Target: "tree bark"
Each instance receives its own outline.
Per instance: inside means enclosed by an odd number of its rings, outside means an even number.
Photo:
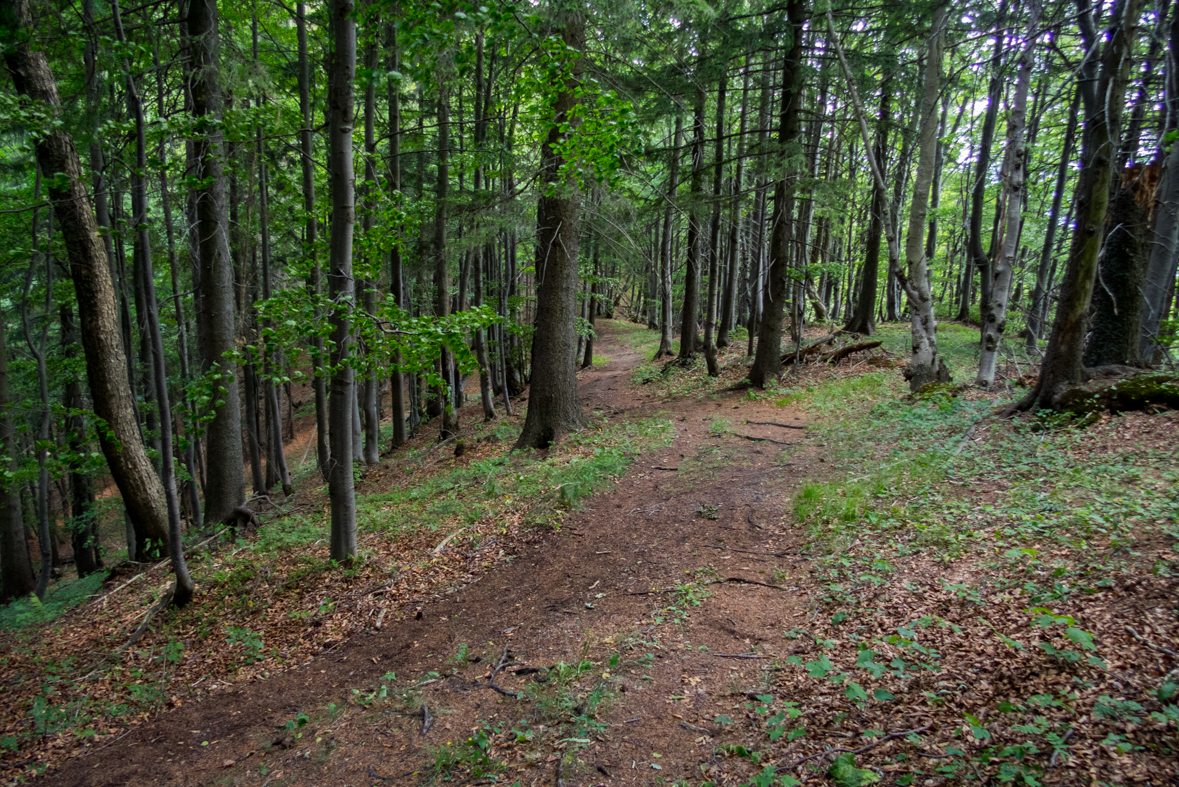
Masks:
[[[1080,94],[1077,90],[1071,103],[1060,161],[1058,166],[1053,195],[1045,236],[1037,269],[1031,304],[1028,314],[1026,344],[1028,352],[1035,351],[1046,320],[1050,273],[1053,267],[1053,260],[1061,206],[1069,172],[1080,106]],[[1179,182],[1177,180],[1176,207],[1179,208]],[[1179,221],[1174,226],[1179,230]]]
[[[8,465],[0,476],[0,602],[5,603],[32,593],[36,585],[26,539],[18,484],[15,480],[19,450],[16,444],[16,434],[10,400],[5,318],[0,314],[0,453],[9,458]]]
[[[310,260],[311,269],[307,286],[314,307],[317,323],[322,317],[318,304],[321,273],[317,254],[318,238],[318,225],[316,217],[316,206],[310,94],[310,71],[306,25],[306,5],[299,2],[296,7],[299,100],[302,120],[300,131],[300,142],[303,204],[305,213],[304,245]],[[328,372],[323,368],[326,356],[325,343],[321,334],[317,332],[311,340],[313,375],[312,382],[315,400],[317,465],[324,479],[328,480],[330,455],[329,434]]]
[[[699,279],[703,245],[702,211],[705,134],[705,109],[706,97],[701,83],[695,89],[693,103],[693,142],[691,151],[692,167],[689,192],[687,249],[681,319],[680,342],[678,363],[687,364],[696,357],[696,349],[700,340],[697,330],[699,303]]]
[[[781,337],[784,309],[789,287],[790,227],[794,206],[795,174],[786,171],[775,183],[766,307],[759,328],[756,352],[749,376],[752,385],[762,389],[781,372]],[[800,128],[800,115],[803,93],[803,24],[806,18],[805,0],[789,0],[787,7],[787,29],[789,33],[789,47],[785,54],[782,67],[783,91],[781,106],[778,153],[781,166],[786,166],[796,144]]]
[[[718,298],[721,292],[718,281],[721,265],[720,233],[721,227],[721,199],[723,187],[725,106],[727,87],[727,72],[723,72],[718,85],[716,119],[716,134],[714,156],[713,201],[713,212],[710,230],[709,255],[709,277],[706,308],[704,344],[704,350],[708,375],[714,377],[719,375],[716,338],[718,313]]]
[[[1032,1],[1023,48],[1019,58],[1008,124],[1008,145],[1001,177],[1003,192],[1000,204],[1006,207],[1001,229],[1002,245],[993,263],[991,296],[982,315],[982,349],[979,367],[975,382],[981,388],[989,388],[994,382],[1000,343],[1006,326],[1009,294],[1018,250],[1025,190],[1028,150],[1025,140],[1027,105],[1033,62],[1032,52],[1042,7],[1037,0]]]
[[[354,85],[356,73],[356,28],[354,0],[333,0],[329,3],[334,50],[329,79],[328,110],[331,202],[331,230],[329,252],[328,292],[331,305],[331,392],[329,400],[330,418],[330,455],[328,481],[331,510],[330,555],[335,561],[350,560],[356,553],[356,511],[353,472],[352,420],[355,401],[353,369],[349,363],[352,350],[351,317],[355,299],[352,265],[353,230],[355,221],[355,180],[353,158]]]
[[[584,424],[584,415],[578,397],[575,369],[577,342],[575,327],[580,209],[580,196],[576,182],[562,174],[564,159],[559,147],[569,134],[578,133],[571,125],[583,68],[580,53],[585,47],[584,19],[575,7],[567,5],[559,10],[557,24],[562,42],[573,62],[568,64],[568,76],[558,85],[553,107],[553,121],[541,150],[541,195],[538,200],[537,217],[536,271],[538,280],[535,332],[533,336],[531,385],[525,423],[515,448],[546,448]]]
[[[388,92],[388,132],[390,136],[387,179],[389,192],[400,195],[402,186],[400,161],[401,125],[400,82],[390,78]],[[392,417],[393,416],[391,448],[398,448],[406,443],[406,409],[404,377],[401,370],[402,356],[399,348],[393,355],[390,373]],[[390,288],[396,307],[405,310],[404,280],[400,245],[394,244],[390,252]],[[388,32],[390,49],[388,59],[389,71],[400,71],[400,50],[397,38],[397,27],[391,24]]]
[[[225,135],[221,124],[223,104],[219,73],[220,51],[216,0],[190,0],[187,17],[192,70],[190,80],[194,115],[201,133],[194,139],[196,166],[196,226],[191,230],[197,234],[203,306],[208,345],[202,366],[218,380],[215,413],[207,428],[206,450],[209,458],[205,488],[205,521],[220,521],[244,501],[244,491],[240,401],[233,352],[236,348],[234,273],[229,250],[226,185],[224,166]]]
[[[1127,365],[1136,366],[1141,364],[1140,340],[1150,236],[1150,205],[1154,199],[1154,184],[1141,163],[1123,170],[1121,182],[1112,195],[1107,224],[1109,228],[1099,260],[1097,282],[1092,300],[1090,325],[1082,360],[1084,366]]]
[[[884,228],[884,204],[887,196],[882,185],[874,182],[869,211],[869,225],[865,242],[865,259],[860,277],[860,285],[854,308],[844,330],[850,333],[873,335],[875,331],[875,310],[878,282],[880,246]],[[889,126],[891,122],[892,77],[887,73],[881,83],[880,109],[872,155],[883,165],[887,151]]]
[[[678,187],[678,173],[683,131],[683,119],[682,112],[676,110],[672,146],[668,168],[668,182],[663,217],[660,251],[660,288],[661,304],[660,327],[661,335],[659,347],[655,355],[655,359],[672,355],[673,327],[673,289],[672,266],[673,232],[676,206],[676,194]]]

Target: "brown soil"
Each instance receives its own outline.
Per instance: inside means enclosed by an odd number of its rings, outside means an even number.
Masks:
[[[612,491],[594,496],[558,530],[514,545],[508,558],[456,593],[439,586],[425,604],[398,608],[382,631],[370,630],[291,671],[170,710],[115,741],[80,752],[47,775],[45,783],[68,785],[181,784],[418,784],[446,746],[473,752],[467,738],[484,723],[503,730],[525,722],[535,731],[530,744],[512,747],[505,731],[494,737],[495,754],[508,765],[498,778],[504,784],[645,784],[700,778],[700,768],[713,758],[717,715],[739,718],[746,694],[765,684],[764,656],[784,658],[792,651],[781,635],[807,610],[793,575],[802,573],[799,535],[791,525],[790,500],[819,449],[808,444],[800,415],[734,391],[696,400],[662,401],[627,381],[632,369],[645,360],[618,344],[607,321],[600,324],[601,352],[613,360],[580,376],[586,408],[629,419],[664,414],[675,426],[672,444],[640,456]],[[506,692],[522,691],[536,676],[511,674],[522,668],[595,662],[570,688],[574,702],[596,683],[612,689],[591,742],[582,749],[563,739],[562,714],[491,689],[488,676],[505,657],[517,663],[497,674],[494,683]],[[390,671],[389,690],[425,682],[412,706],[364,701]],[[410,714],[420,701],[435,720],[425,736],[420,713]],[[283,725],[306,712],[308,726],[289,733]]]

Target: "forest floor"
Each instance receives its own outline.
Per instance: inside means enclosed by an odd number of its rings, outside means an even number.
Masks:
[[[578,376],[591,426],[547,452],[510,453],[520,416],[482,425],[478,405],[463,411],[465,453],[458,457],[426,432],[364,473],[359,485],[361,553],[353,567],[326,560],[326,491],[305,472],[293,497],[277,504],[258,533],[192,556],[199,597],[187,610],[161,613],[141,640],[117,653],[169,582],[166,566],[123,578],[47,624],[28,618],[3,635],[3,770],[7,780],[67,785],[362,785],[393,784],[618,785],[963,784],[1175,784],[1179,777],[1179,461],[1179,413],[1108,415],[1092,425],[994,418],[1028,368],[1013,358],[997,392],[943,391],[914,399],[903,390],[897,358],[908,338],[897,326],[883,331],[884,346],[832,366],[800,365],[768,392],[743,390],[743,347],[729,348],[720,379],[650,359],[652,334],[639,326],[603,320],[595,365]],[[978,331],[948,324],[938,331],[956,369],[967,369]]]

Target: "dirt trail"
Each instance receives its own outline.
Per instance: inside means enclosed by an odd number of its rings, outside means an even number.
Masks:
[[[563,756],[569,742],[508,759],[509,771],[499,775],[503,784],[632,785],[704,780],[700,773],[724,736],[715,717],[745,718],[746,694],[764,686],[766,657],[787,657],[791,642],[781,636],[805,613],[806,599],[795,596],[792,580],[803,569],[798,532],[791,526],[790,502],[807,464],[816,457],[799,414],[731,392],[698,400],[662,400],[628,383],[628,375],[644,359],[619,344],[609,322],[600,326],[600,351],[612,361],[579,377],[587,409],[617,419],[659,416],[671,420],[676,435],[670,445],[641,455],[612,491],[593,496],[562,528],[522,548],[468,587],[432,601],[381,631],[358,635],[342,647],[284,674],[160,714],[119,741],[67,762],[43,781],[63,785],[216,785],[421,784],[423,771],[447,742],[461,748],[479,721],[510,726],[534,712],[531,703],[490,689],[486,677],[504,649],[518,665],[541,667],[590,659],[599,664],[584,681],[602,680],[611,652],[628,654],[610,677],[614,697],[597,716],[602,726],[576,755]],[[390,671],[403,686],[438,673],[419,693],[435,720],[429,734],[421,735],[422,718],[394,710],[357,707],[355,690],[370,690]],[[314,720],[303,738],[284,738],[283,725],[303,712]],[[504,691],[517,692],[535,677],[504,671],[495,680]],[[464,643],[479,661],[451,659]]]

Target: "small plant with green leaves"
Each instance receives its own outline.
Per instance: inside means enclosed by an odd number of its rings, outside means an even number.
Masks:
[[[257,663],[264,659],[264,644],[261,634],[246,628],[231,626],[227,628],[228,634],[226,641],[232,645],[240,645],[244,653],[247,664]]]
[[[1059,646],[1047,640],[1038,641],[1038,646],[1055,659],[1066,664],[1076,664],[1083,660],[1090,665],[1104,669],[1106,665],[1095,653],[1097,649],[1092,635],[1076,626],[1076,621],[1069,615],[1056,615],[1046,608],[1033,608],[1029,611],[1035,615],[1034,624],[1044,630],[1054,626],[1065,626],[1063,636],[1080,650],[1075,650],[1066,646]]]

